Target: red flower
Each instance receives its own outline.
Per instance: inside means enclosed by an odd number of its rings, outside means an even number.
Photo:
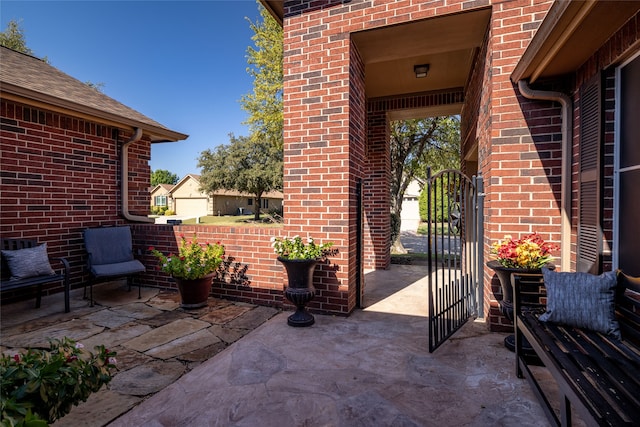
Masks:
[[[19,354],[15,354],[14,357],[14,361],[16,362],[20,362],[20,356]]]
[[[154,251],[155,250],[154,246],[149,246],[148,250],[150,251]]]

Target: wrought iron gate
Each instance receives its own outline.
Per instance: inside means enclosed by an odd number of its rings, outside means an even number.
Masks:
[[[483,316],[483,254],[481,248],[483,237],[483,203],[482,176],[469,178],[458,170],[446,170],[438,173],[432,177],[429,168],[427,186],[427,203],[429,231],[428,264],[429,322],[429,351],[432,352],[462,326],[472,316]]]

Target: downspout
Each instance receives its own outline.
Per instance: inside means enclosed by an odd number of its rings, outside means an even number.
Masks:
[[[571,147],[572,139],[572,102],[569,96],[561,92],[536,90],[530,88],[527,81],[523,80],[518,80],[518,87],[521,94],[527,99],[556,101],[560,103],[562,108],[562,123],[561,132],[562,136],[561,183],[561,270],[566,272],[570,270],[571,240],[571,222],[570,218],[571,206],[571,159],[572,151]]]
[[[128,198],[129,200],[128,179],[128,149],[129,145],[138,142],[142,137],[143,133],[141,128],[135,128],[135,133],[129,140],[122,145],[121,152],[121,192],[122,214],[127,220],[137,222],[148,222],[146,223],[154,222],[154,220],[146,216],[134,215],[129,213]]]

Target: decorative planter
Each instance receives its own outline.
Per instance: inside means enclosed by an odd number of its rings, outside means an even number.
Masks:
[[[288,280],[288,285],[285,289],[284,294],[287,299],[297,308],[294,314],[288,316],[288,325],[295,327],[304,327],[313,325],[315,321],[313,315],[308,312],[305,307],[315,296],[315,289],[313,285],[313,276],[318,260],[291,260],[279,257],[277,258],[284,266],[287,272]]]
[[[178,286],[181,299],[181,308],[190,309],[200,308],[206,306],[211,289],[213,279],[216,274],[212,273],[201,278],[193,279],[174,278]]]
[[[485,264],[494,271],[500,282],[502,291],[502,298],[499,302],[501,313],[511,321],[514,321],[513,294],[513,288],[511,282],[512,273],[529,274],[542,274],[541,269],[515,268],[504,267],[496,260],[492,260]],[[512,351],[515,351],[515,335],[510,335],[504,338],[505,347]],[[523,339],[523,350],[526,355],[532,354],[535,357],[535,353],[526,339]],[[556,268],[553,264],[547,264],[545,267],[552,269]]]

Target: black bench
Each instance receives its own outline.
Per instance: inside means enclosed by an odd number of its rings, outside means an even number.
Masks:
[[[58,258],[48,257],[49,261],[55,261],[61,265],[58,273],[42,275],[17,279],[12,279],[9,267],[4,256],[2,256],[1,265],[0,292],[2,292],[37,286],[36,308],[39,308],[41,304],[42,285],[57,282],[62,282],[64,287],[64,296],[65,312],[70,312],[70,306],[69,297],[70,287],[69,275],[70,267],[68,261],[64,258]],[[3,251],[12,251],[37,247],[38,243],[34,240],[19,239],[1,238],[1,246]]]
[[[609,335],[580,328],[565,326],[550,322],[542,322],[538,318],[544,311],[545,294],[543,280],[533,281],[525,275],[513,275],[516,348],[516,373],[519,378],[526,377],[552,425],[571,426],[571,407],[587,425],[610,426],[627,426],[640,424],[640,279],[630,277],[618,272],[615,296],[615,313],[620,329],[622,340]],[[559,417],[551,404],[552,398],[546,394],[533,373],[528,359],[522,349],[524,336],[557,384],[559,393]]]

